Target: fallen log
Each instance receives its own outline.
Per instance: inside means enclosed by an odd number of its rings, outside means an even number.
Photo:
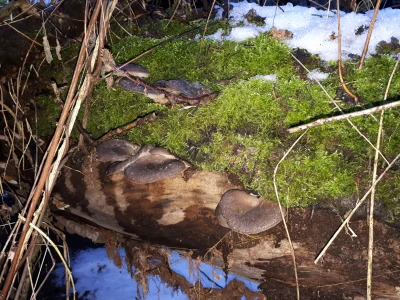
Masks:
[[[243,187],[232,176],[222,173],[188,169],[183,176],[177,176],[146,184],[131,183],[121,172],[106,177],[107,163],[88,158],[83,162],[79,161],[65,168],[56,188],[53,200],[53,212],[61,225],[71,231],[88,237],[98,242],[105,242],[99,239],[99,234],[87,230],[88,223],[92,229],[102,227],[123,235],[128,239],[138,239],[156,245],[192,250],[193,256],[202,255],[203,261],[253,281],[260,283],[265,295],[274,299],[293,299],[296,292],[291,253],[282,223],[267,231],[254,235],[243,235],[221,226],[213,213],[226,190]],[[322,263],[315,265],[312,261],[341,223],[340,217],[328,210],[318,209],[313,211],[302,209],[291,209],[288,213],[288,226],[294,245],[299,274],[300,294],[311,299],[323,297],[331,299],[351,299],[365,296],[366,292],[368,225],[365,219],[351,221],[350,226],[358,237],[352,237],[344,232],[340,234],[324,257]],[[400,238],[396,229],[377,221],[375,227],[373,296],[389,299],[398,299],[400,283]]]

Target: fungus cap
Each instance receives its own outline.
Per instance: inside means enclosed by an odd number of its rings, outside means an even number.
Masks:
[[[178,95],[181,94],[189,98],[196,98],[212,92],[209,88],[205,86],[198,82],[190,82],[186,80],[182,79],[173,79],[171,80],[160,80],[155,83],[155,86],[164,90],[172,94]]]
[[[122,161],[127,159],[138,152],[140,148],[138,145],[131,144],[127,141],[119,139],[110,139],[105,141],[96,147],[96,154],[95,159],[104,162]]]
[[[166,158],[161,155],[148,155],[140,158],[126,168],[124,173],[126,178],[132,182],[144,184],[148,183],[152,183],[169,177],[177,176],[187,168],[184,162],[178,159],[174,159]]]
[[[130,63],[120,68],[120,69],[125,72],[134,77],[142,78],[146,78],[150,76],[150,74],[148,70],[144,67],[140,65],[132,63]]]
[[[166,159],[171,159],[178,160],[182,161],[185,165],[185,167],[186,169],[192,167],[192,165],[186,161],[178,158],[176,157],[167,150],[165,148],[159,147],[154,147],[148,151],[151,153],[149,154],[154,155],[158,155],[162,156]]]
[[[169,102],[164,93],[158,92],[157,90],[153,89],[148,89],[144,86],[139,83],[138,83],[126,78],[122,78],[118,80],[118,85],[123,88],[132,92],[142,94],[152,99],[157,103],[164,104]]]
[[[150,155],[150,150],[154,148],[154,146],[152,145],[145,145],[138,151],[133,155],[125,160],[121,161],[116,161],[109,165],[106,171],[106,175],[109,176],[116,173],[124,171],[127,167],[133,163],[138,159],[145,156]]]
[[[252,196],[241,190],[228,190],[222,197],[215,211],[215,214],[221,226],[223,226],[244,234],[255,234],[270,229],[282,221],[282,218],[278,204],[272,201],[266,200]]]

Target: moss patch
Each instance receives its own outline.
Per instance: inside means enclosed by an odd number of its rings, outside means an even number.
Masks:
[[[57,104],[53,97],[40,96],[36,98],[38,121],[38,134],[40,138],[46,138],[53,135],[54,132],[57,125],[58,120],[61,113],[61,109],[58,103]],[[29,122],[34,125],[34,119]]]
[[[303,72],[296,71],[296,66],[286,46],[265,34],[242,43],[205,41],[200,49],[200,42],[186,37],[176,40],[156,49],[138,61],[151,72],[150,80],[183,78],[192,81],[199,81],[221,91],[219,97],[207,106],[182,110],[178,107],[170,108],[156,104],[143,96],[133,94],[119,88],[107,89],[100,83],[94,91],[88,129],[95,137],[155,110],[161,116],[153,123],[133,129],[126,134],[129,139],[138,144],[150,143],[162,146],[199,167],[211,170],[227,171],[238,175],[246,187],[268,198],[275,199],[272,178],[275,166],[300,134],[287,134],[286,128],[338,113],[335,107],[316,83],[306,79]],[[359,190],[367,188],[370,182],[371,161],[375,152],[366,140],[357,133],[347,121],[340,121],[311,129],[293,150],[280,167],[277,178],[281,200],[290,206],[305,206],[316,203],[320,199],[351,198]],[[395,63],[393,59],[387,56],[368,58],[363,71],[357,71],[357,65],[349,61],[345,65],[345,76],[350,88],[360,96],[360,104],[368,107],[382,100],[389,76]],[[132,36],[114,44],[112,50],[118,62],[125,62],[165,40]],[[389,160],[399,151],[400,140],[398,108],[385,113],[384,132],[382,150]],[[378,190],[378,196],[397,216],[400,212],[400,206],[394,195],[400,186],[398,182],[388,178]],[[374,145],[378,130],[378,122],[371,115],[351,120]],[[333,98],[340,84],[337,73],[333,72],[323,86]],[[247,71],[251,75],[222,86],[216,81],[228,78],[241,71]],[[390,97],[397,99],[400,93],[400,76],[396,74],[390,87]],[[278,82],[248,79],[255,74],[277,74]],[[170,29],[175,34],[191,28],[174,23]],[[361,109],[339,101],[338,105],[346,112]],[[334,65],[321,64],[320,68],[333,69]],[[318,65],[318,58],[313,57],[309,64]],[[400,177],[394,170],[391,178]]]

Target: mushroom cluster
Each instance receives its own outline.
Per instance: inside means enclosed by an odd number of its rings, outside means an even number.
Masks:
[[[143,84],[139,81],[134,81],[128,78],[124,78],[124,72],[128,73],[131,76],[138,78],[147,78],[150,74],[145,67],[135,64],[128,64],[114,71],[114,75],[122,77],[118,81],[119,86],[132,92],[142,94],[148,97],[157,103],[163,104],[170,103],[166,94],[167,93],[174,95],[181,95],[188,98],[194,99],[212,93],[211,89],[198,82],[190,82],[184,79],[162,80],[157,81],[153,86]]]
[[[122,161],[127,159],[131,156],[138,152],[140,148],[138,145],[134,145],[126,141],[118,139],[110,139],[105,141],[96,147],[96,152],[95,159],[103,162],[116,161]]]
[[[133,182],[142,184],[151,183],[170,177],[177,176],[190,167],[190,164],[183,160],[177,158],[163,148],[152,146],[154,145],[146,145],[140,148],[139,146],[133,145],[126,141],[117,139],[110,139],[99,145],[96,149],[96,159],[103,162],[111,162],[106,171],[107,176],[120,172],[124,172],[124,176],[129,180]]]
[[[273,227],[282,221],[282,216],[278,204],[272,201],[266,200],[247,194],[245,191],[232,189],[224,193],[215,211],[215,213],[220,225],[234,230],[240,233],[247,234],[256,234],[267,230]]]

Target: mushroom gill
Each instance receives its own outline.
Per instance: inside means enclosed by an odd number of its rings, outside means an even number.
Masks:
[[[110,139],[105,141],[96,147],[96,154],[95,159],[104,162],[108,162],[123,161],[134,155],[138,152],[140,148],[138,145],[134,145],[124,140],[118,139]]]
[[[215,214],[221,226],[223,226],[244,234],[255,234],[270,229],[282,221],[282,219],[279,207],[275,202],[252,196],[241,190],[228,190],[222,197],[215,211]]]

